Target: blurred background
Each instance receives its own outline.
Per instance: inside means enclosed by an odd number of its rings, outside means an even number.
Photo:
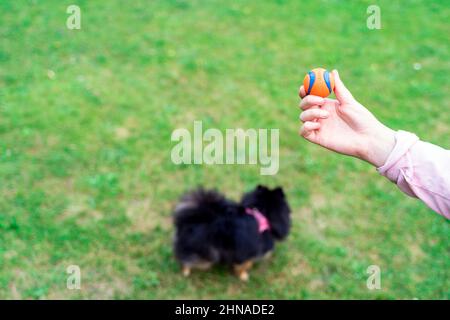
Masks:
[[[131,298],[144,299],[203,298],[292,299],[450,299],[449,223],[417,200],[407,197],[366,163],[328,152],[298,137],[298,89],[306,72],[315,67],[336,68],[353,95],[389,127],[415,132],[423,139],[450,149],[449,76],[449,1],[302,1],[294,0],[238,1],[201,0],[119,1],[1,0],[0,13],[0,299],[24,299]],[[242,283],[222,267],[206,273],[197,272],[185,280],[172,254],[173,227],[170,213],[180,194],[197,186],[216,187],[235,199],[258,183],[284,186],[293,210],[293,228],[288,240],[278,246],[272,260],[255,265],[249,283]],[[255,165],[174,165],[170,159],[172,130],[182,127],[192,130],[194,120],[202,120],[204,128],[280,128],[280,170],[276,176],[261,176]],[[366,288],[366,268],[372,264],[381,267],[381,289],[371,291]],[[67,29],[67,6],[74,4],[81,8],[81,30]],[[66,289],[68,265],[78,265],[81,270],[81,290]],[[377,4],[381,11],[381,30],[367,29],[367,6]]]

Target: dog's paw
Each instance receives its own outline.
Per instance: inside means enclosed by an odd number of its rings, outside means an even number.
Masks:
[[[188,277],[189,276],[191,272],[191,268],[187,266],[183,266],[182,271],[182,273],[184,277]]]
[[[249,276],[248,272],[243,272],[239,274],[239,279],[244,282],[247,282],[249,280]]]

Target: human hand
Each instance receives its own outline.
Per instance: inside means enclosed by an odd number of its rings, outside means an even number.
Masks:
[[[382,166],[386,161],[395,144],[395,132],[378,121],[372,113],[362,105],[355,100],[350,92],[344,85],[339,76],[338,72],[334,69],[333,73],[335,81],[335,93],[337,100],[310,95],[306,96],[305,89],[301,85],[299,94],[302,99],[300,107],[303,111],[300,115],[300,119],[303,123],[299,133],[309,141],[322,146],[328,149],[339,153],[356,157],[364,160],[378,167]]]

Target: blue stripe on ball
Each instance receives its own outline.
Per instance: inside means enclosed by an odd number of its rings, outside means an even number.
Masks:
[[[328,88],[330,93],[331,93],[332,90],[331,87],[329,72],[327,71],[325,71],[324,74],[324,79],[326,84]]]
[[[307,91],[307,95],[309,95],[312,89],[313,85],[315,81],[315,73],[311,71],[309,71],[308,74],[310,78],[309,86]]]

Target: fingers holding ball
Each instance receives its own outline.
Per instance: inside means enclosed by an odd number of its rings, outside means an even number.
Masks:
[[[326,100],[325,98],[333,92],[335,85],[334,74],[333,74],[322,68],[317,68],[308,72],[305,77],[302,85],[299,89],[299,95],[302,100],[299,106],[303,111],[300,115],[300,119],[303,123],[303,124],[300,130],[300,135],[310,140],[315,137],[311,134],[321,128],[321,122],[316,120],[329,118],[330,114],[329,111],[322,109],[321,106],[325,104]]]
[[[303,85],[301,85],[299,89],[299,96],[302,100],[306,95],[306,93],[305,89]]]
[[[313,131],[320,129],[321,124],[318,122],[316,122],[308,121],[304,123],[300,130],[300,135],[304,137],[308,137]]]
[[[300,114],[300,117],[299,117],[302,122],[313,121],[317,119],[324,119],[328,118],[329,114],[329,112],[325,110],[321,109],[308,109]]]
[[[321,97],[317,96],[309,95],[302,99],[299,106],[302,110],[306,110],[315,106],[320,106],[324,104],[325,103],[325,99]]]

